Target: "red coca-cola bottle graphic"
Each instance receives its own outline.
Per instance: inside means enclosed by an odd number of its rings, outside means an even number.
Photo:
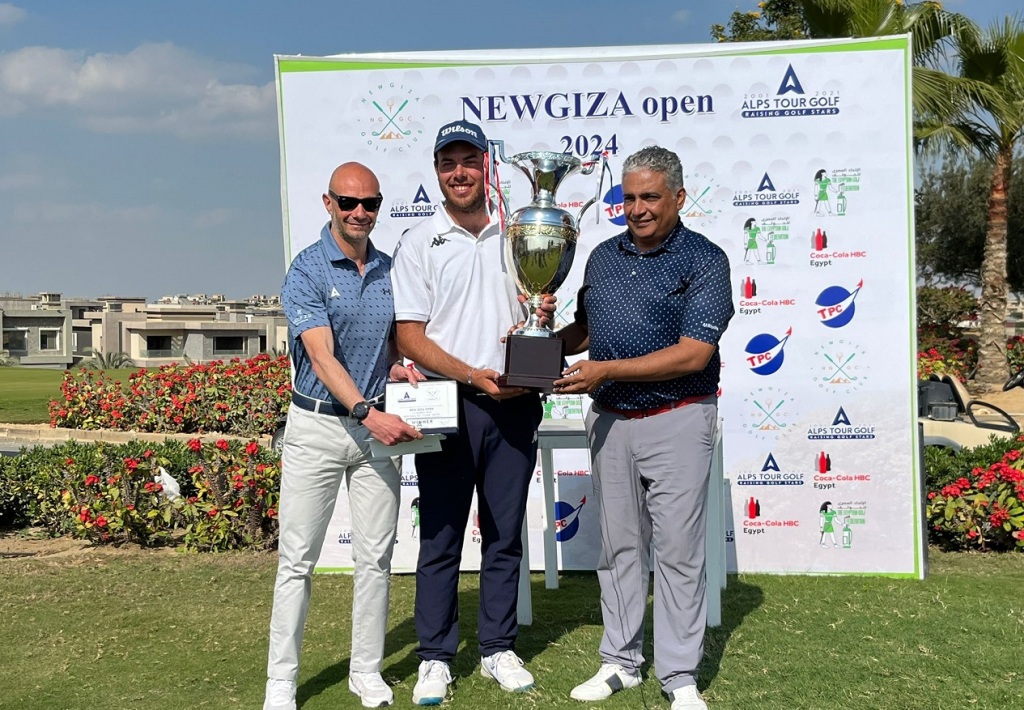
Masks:
[[[820,451],[817,460],[817,469],[819,473],[825,473],[827,470],[827,465],[826,456],[824,451]]]
[[[760,502],[753,497],[752,496],[747,504],[747,518],[754,519],[760,516]]]
[[[820,251],[824,250],[825,246],[825,238],[821,229],[817,228],[813,236],[812,242],[812,246],[814,251]]]
[[[741,283],[741,291],[744,298],[754,298],[757,294],[756,281],[747,276]]]

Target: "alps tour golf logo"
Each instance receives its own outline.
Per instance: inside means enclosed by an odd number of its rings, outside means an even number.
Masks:
[[[800,201],[800,190],[796,187],[785,187],[777,189],[770,175],[765,171],[755,190],[745,190],[736,192],[733,201],[733,207],[755,207],[789,205],[797,205]]]
[[[806,90],[803,82],[791,63],[782,76],[775,94],[765,91],[754,91],[744,94],[741,110],[742,118],[809,117],[839,115],[842,98],[838,89],[821,89],[808,84],[810,91]]]
[[[851,418],[847,413],[844,407],[840,405],[830,425],[809,427],[807,433],[807,440],[867,440],[876,438],[875,429],[873,425],[864,422],[858,418]]]
[[[399,199],[392,203],[390,214],[391,218],[417,218],[428,217],[434,214],[437,208],[428,194],[423,184],[420,185],[411,199]]]
[[[739,471],[735,476],[736,485],[747,486],[799,486],[804,484],[806,471],[796,469],[783,465],[773,452],[769,452],[758,470]]]

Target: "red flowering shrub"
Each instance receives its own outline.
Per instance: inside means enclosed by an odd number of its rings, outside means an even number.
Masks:
[[[271,450],[261,448],[254,442],[243,445],[239,442],[228,442],[222,439],[211,445],[201,445],[198,461],[189,470],[197,493],[185,499],[177,512],[185,531],[184,542],[188,548],[202,551],[247,548],[266,549],[276,544],[278,533],[277,513],[280,479],[280,463]]]
[[[959,549],[999,550],[1024,549],[1024,457],[1020,445],[1024,440],[1022,436],[1017,439],[1018,447],[1007,451],[1001,460],[985,468],[975,467],[970,473],[928,494],[927,513],[931,539],[947,547]]]
[[[168,433],[219,432],[248,436],[271,433],[290,402],[291,390],[288,358],[262,355],[246,361],[234,359],[227,363],[220,361],[199,365],[167,365],[154,370],[142,369],[131,375],[126,383],[119,383],[96,371],[82,370],[65,373],[61,388],[62,397],[49,403],[50,425],[84,429],[112,429]]]
[[[919,332],[917,363],[918,379],[927,379],[934,374],[939,376],[948,375],[957,379],[961,382],[966,382],[977,366],[977,348],[974,340],[966,338],[943,339],[926,337],[923,332]]]
[[[1007,357],[1011,376],[1024,367],[1024,336],[1020,335],[1015,335],[1008,339],[1007,348]]]
[[[15,458],[0,458],[0,499],[7,500],[17,515],[11,516],[25,524],[44,526],[52,535],[70,534],[100,543],[134,542],[145,546],[180,540],[192,550],[217,550],[273,547],[278,537],[277,502],[279,497],[280,467],[274,452],[253,442],[224,442],[225,446],[169,440],[160,445],[135,442],[118,445],[69,441],[52,447],[36,447]],[[180,496],[173,496],[174,487],[180,488]],[[161,467],[169,478],[161,477]]]
[[[166,459],[151,457],[141,461],[130,457],[120,459],[103,455],[99,468],[91,468],[98,462],[67,460],[66,486],[61,493],[61,500],[69,516],[73,535],[94,541],[115,543],[132,542],[145,545],[169,542],[172,529],[172,511],[169,502],[162,496],[163,486],[155,482],[160,467],[168,463]],[[82,476],[82,467],[98,472]]]

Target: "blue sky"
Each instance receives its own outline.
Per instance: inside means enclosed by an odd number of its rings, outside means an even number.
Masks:
[[[223,293],[232,298],[278,292],[285,267],[280,208],[279,152],[273,70],[273,54],[325,55],[352,52],[687,43],[709,42],[709,25],[726,22],[732,11],[757,9],[753,0],[615,2],[594,0],[555,3],[527,0],[512,3],[387,0],[366,3],[265,0],[117,0],[24,0],[0,3],[0,293],[58,291],[68,296],[141,295],[152,299],[172,293]],[[949,0],[944,4],[984,24],[1009,13],[1024,11],[1024,0]]]

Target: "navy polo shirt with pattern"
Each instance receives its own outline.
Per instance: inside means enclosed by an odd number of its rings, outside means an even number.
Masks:
[[[724,251],[705,237],[684,227],[681,221],[658,247],[642,253],[634,245],[628,231],[599,244],[590,255],[579,294],[576,320],[587,327],[589,334],[589,359],[599,361],[636,358],[676,344],[682,336],[717,346],[734,312],[732,299],[729,261]],[[646,410],[692,396],[714,395],[719,388],[720,356],[717,348],[704,370],[669,380],[654,382],[605,382],[590,395],[599,405],[624,410]]]
[[[287,273],[282,290],[282,301],[289,325],[289,335],[292,345],[293,389],[302,394],[319,400],[334,401],[327,388],[315,375],[310,358],[300,338],[301,333],[315,327],[330,327],[334,336],[334,356],[349,374],[364,397],[371,398],[383,392],[389,371],[388,340],[393,328],[394,308],[390,271],[392,258],[380,252],[369,242],[363,276],[359,272],[357,265],[345,255],[334,239],[329,223],[322,229],[320,240],[302,251],[293,261]]]

